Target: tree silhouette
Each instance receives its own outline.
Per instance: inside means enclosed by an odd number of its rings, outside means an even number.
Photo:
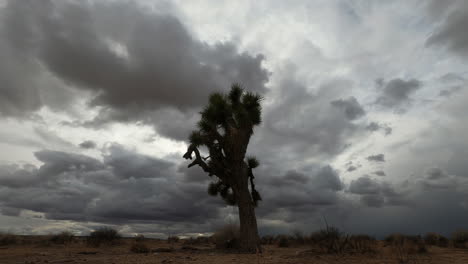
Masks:
[[[255,188],[253,170],[260,164],[255,157],[246,157],[246,150],[253,132],[253,128],[261,123],[261,96],[255,93],[247,92],[237,84],[233,84],[228,94],[214,93],[210,95],[208,104],[201,113],[201,118],[197,125],[198,129],[192,132],[189,138],[190,144],[187,151],[183,157],[187,159],[192,159],[192,154],[195,154],[194,160],[188,165],[189,168],[198,164],[210,177],[215,176],[215,182],[209,183],[208,194],[215,196],[219,194],[228,205],[237,205],[239,210],[240,230],[240,249],[245,252],[252,252],[261,251],[256,218],[254,209],[262,198]],[[208,149],[208,157],[202,157],[198,149],[203,146]]]

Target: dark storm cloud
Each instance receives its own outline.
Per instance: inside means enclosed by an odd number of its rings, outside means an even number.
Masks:
[[[21,209],[8,207],[0,207],[0,214],[7,216],[19,216],[21,212]]]
[[[433,4],[430,5],[430,13],[433,14],[437,12],[441,15],[441,24],[426,41],[426,45],[430,46],[437,45],[443,46],[452,52],[458,55],[464,56],[468,56],[468,37],[466,33],[466,29],[468,26],[468,3],[465,1],[432,1]],[[443,2],[437,4],[435,2]],[[436,19],[440,18],[436,15]]]
[[[115,144],[107,147],[106,152],[102,161],[83,155],[63,152],[44,150],[36,153],[36,158],[44,164],[38,167],[30,165],[22,167],[16,166],[0,167],[0,195],[1,207],[24,209],[45,213],[46,218],[82,221],[95,221],[111,223],[139,222],[143,221],[200,223],[216,217],[221,206],[207,195],[205,185],[183,182],[172,163],[133,152]]]
[[[0,185],[10,188],[20,188],[26,186],[32,185],[37,183],[41,180],[36,177],[37,173],[37,169],[35,166],[31,165],[17,166],[19,165],[0,165]]]
[[[166,119],[189,121],[192,116],[206,101],[208,94],[214,91],[225,90],[234,82],[240,82],[252,91],[265,92],[264,84],[268,79],[268,73],[260,66],[264,58],[261,54],[253,56],[244,52],[240,52],[233,43],[226,42],[209,45],[194,38],[177,18],[167,13],[146,10],[136,4],[113,2],[107,3],[46,1],[27,1],[9,1],[4,12],[1,34],[5,35],[0,42],[1,53],[14,56],[7,61],[21,61],[18,54],[28,55],[24,60],[36,60],[57,78],[78,89],[94,92],[95,96],[90,105],[104,107],[95,124],[112,120],[125,121],[139,120],[160,126],[162,134],[170,137],[174,135],[178,139],[182,138],[179,132],[182,125],[168,126],[157,118],[153,119],[150,115],[166,115]],[[42,104],[33,85],[7,84],[0,94],[1,110],[4,114],[11,115],[14,110],[31,111],[37,110]],[[29,77],[27,69],[12,69],[13,73],[24,75],[10,78],[11,73],[1,71],[0,78],[4,75],[14,81],[22,81],[24,76]],[[44,71],[38,67],[37,71]]]
[[[386,124],[382,124],[375,122],[370,122],[366,127],[367,130],[372,131],[377,131],[382,130],[386,136],[391,134],[393,131],[392,127]]]
[[[284,177],[285,180],[293,181],[295,182],[304,184],[308,182],[309,181],[309,177],[296,171],[288,171]]]
[[[330,156],[341,152],[350,144],[353,138],[364,134],[366,130],[360,120],[353,120],[363,114],[361,105],[354,99],[339,100],[343,95],[343,90],[350,87],[352,83],[346,80],[335,79],[324,82],[312,91],[294,79],[284,79],[278,85],[278,93],[271,96],[276,99],[270,105],[265,107],[264,124],[251,144],[251,149],[260,153],[265,147],[276,149],[271,153],[272,158],[298,160],[301,155],[319,155]]]
[[[346,172],[351,172],[356,170],[359,169],[355,166],[352,165],[350,166],[346,169],[348,171]]]
[[[430,179],[438,179],[442,178],[447,177],[447,175],[442,169],[438,168],[429,168],[426,173],[429,180]]]
[[[406,194],[395,190],[395,187],[388,183],[380,182],[375,179],[370,178],[367,174],[351,182],[348,188],[348,191],[353,194],[359,195],[361,203],[366,206],[371,207],[381,207],[385,205],[408,205],[408,202],[406,200]]]
[[[92,149],[96,148],[96,144],[95,142],[90,140],[86,140],[79,144],[79,148],[80,147],[84,149]]]
[[[288,222],[295,223],[310,217],[315,217],[320,214],[319,212],[331,207],[339,206],[340,202],[340,192],[344,186],[337,171],[329,166],[322,166],[306,171],[302,171],[295,170],[287,171],[281,176],[275,176],[275,170],[260,170],[256,174],[257,187],[263,198],[263,200],[258,208],[258,215],[263,219],[281,219]]]
[[[365,115],[365,111],[362,107],[354,97],[350,97],[347,99],[341,99],[332,101],[331,104],[336,107],[343,110],[347,118],[351,120],[357,119]]]
[[[29,113],[38,110],[45,104],[54,109],[65,109],[69,108],[75,94],[66,84],[52,75],[42,67],[35,57],[36,46],[37,42],[32,38],[36,36],[35,26],[37,25],[36,20],[47,12],[49,5],[49,1],[27,1],[8,1],[4,8],[0,8],[0,83],[2,83],[0,90],[0,115],[27,118]]]
[[[384,203],[384,197],[380,195],[362,195],[360,199],[361,202],[365,205],[369,207],[382,207]]]
[[[377,181],[376,181],[372,179],[367,176],[364,176],[352,181],[349,187],[349,191],[352,193],[369,195],[376,194],[380,192],[380,186]]]
[[[371,155],[366,158],[367,160],[375,162],[385,162],[385,155],[383,154],[378,154],[374,155]]]
[[[420,81],[415,79],[405,80],[397,78],[398,79],[393,79],[387,82],[383,82],[380,93],[382,94],[377,98],[375,103],[384,107],[391,108],[398,107],[402,106],[411,102],[410,95],[416,91],[416,90],[420,89],[422,85]]]
[[[171,173],[173,173],[174,168],[172,163],[167,161],[140,154],[127,150],[121,146],[117,145],[112,145],[107,148],[108,154],[104,156],[104,163],[111,168],[114,174],[120,178],[124,179],[135,178],[150,178],[169,177]]]
[[[382,170],[378,170],[380,171],[375,171],[374,174],[378,176],[386,176],[386,173]]]

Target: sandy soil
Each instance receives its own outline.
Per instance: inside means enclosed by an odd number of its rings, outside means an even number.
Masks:
[[[144,242],[150,249],[173,248],[174,252],[161,252],[142,254],[130,252],[130,248],[134,240],[127,239],[114,246],[88,247],[84,242],[78,242],[68,245],[41,245],[40,243],[22,244],[0,247],[0,264],[67,263],[98,263],[113,264],[136,263],[161,263],[165,264],[188,263],[198,264],[205,263],[250,263],[254,264],[273,263],[296,263],[305,264],[310,263],[319,264],[344,263],[369,264],[374,263],[387,264],[394,264],[401,263],[396,255],[390,248],[379,245],[377,254],[361,255],[352,255],[336,256],[317,253],[308,246],[300,246],[285,248],[279,248],[274,245],[264,246],[264,253],[260,255],[227,253],[218,251],[209,245],[190,245],[196,249],[183,249],[183,242],[169,244],[165,241],[149,240]],[[411,255],[405,263],[456,264],[468,264],[468,249],[429,247],[429,253],[421,255]]]

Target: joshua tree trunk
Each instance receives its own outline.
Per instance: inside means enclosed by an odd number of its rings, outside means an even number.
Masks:
[[[238,204],[239,213],[240,229],[240,239],[241,243],[240,247],[241,251],[245,252],[254,253],[258,251],[261,252],[260,240],[258,235],[258,231],[254,205],[247,185],[238,188],[236,193]]]
[[[237,172],[239,173],[237,177],[235,177],[236,181],[234,189],[234,193],[236,197],[239,212],[240,232],[240,243],[241,241],[240,249],[242,252],[253,253],[257,252],[261,252],[260,238],[259,238],[256,218],[255,211],[255,206],[248,187],[248,179],[247,168],[244,162],[241,162],[241,168]]]

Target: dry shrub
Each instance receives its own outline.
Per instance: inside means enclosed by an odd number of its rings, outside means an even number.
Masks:
[[[202,236],[200,236],[195,238],[191,237],[187,239],[185,239],[183,244],[186,245],[203,245],[210,244],[212,242],[210,237]]]
[[[329,254],[340,254],[344,253],[348,249],[349,243],[349,236],[341,232],[338,228],[334,227],[327,226],[326,228],[316,232],[312,233],[310,237],[310,241],[314,244],[320,247],[323,252]]]
[[[400,263],[411,263],[417,260],[419,256],[428,253],[426,246],[423,239],[419,236],[409,236],[396,233],[389,236],[385,239],[386,243],[391,247],[392,252],[396,259]]]
[[[226,225],[221,229],[216,232],[215,233],[212,237],[217,249],[238,249],[240,246],[239,238],[240,236],[240,230],[238,226],[237,225],[229,224],[231,225]]]
[[[134,236],[134,240],[137,242],[141,242],[145,241],[145,239],[144,235],[140,234],[138,234]]]
[[[176,243],[181,239],[177,236],[170,236],[167,238],[167,242],[171,244],[174,243]]]
[[[290,237],[283,235],[279,236],[278,236],[277,242],[278,240],[278,247],[286,248],[291,246],[291,241]]]
[[[359,234],[361,235],[353,235],[349,237],[349,241],[347,250],[351,253],[364,254],[370,253],[374,253],[377,251],[376,248],[376,242],[375,238],[369,236],[364,234]]]
[[[116,243],[121,237],[117,230],[114,229],[109,227],[102,227],[92,232],[91,232],[87,240],[88,245],[97,247],[103,244],[111,245],[116,244]]]
[[[18,243],[18,237],[12,234],[8,233],[0,233],[0,246],[4,246],[11,245]]]
[[[302,233],[303,232],[298,231],[294,231],[294,233],[293,237],[292,237],[295,244],[297,244],[301,245],[305,244],[307,239],[306,238]]]
[[[150,248],[147,245],[140,241],[136,241],[138,242],[133,243],[131,247],[130,246],[130,251],[134,253],[143,253],[145,254],[150,252]]]
[[[454,247],[459,248],[467,248],[468,236],[468,230],[456,230],[452,235],[451,239]]]
[[[68,231],[63,231],[63,232],[51,236],[49,240],[53,243],[56,244],[63,244],[61,245],[69,244],[73,242],[75,238],[73,233]]]
[[[424,241],[427,245],[443,247],[447,247],[449,243],[449,240],[445,237],[441,235],[434,232],[429,232],[431,233],[427,233],[424,237]]]
[[[274,237],[270,235],[266,235],[266,236],[261,237],[261,244],[264,245],[270,245],[274,244],[275,240],[275,238]]]

